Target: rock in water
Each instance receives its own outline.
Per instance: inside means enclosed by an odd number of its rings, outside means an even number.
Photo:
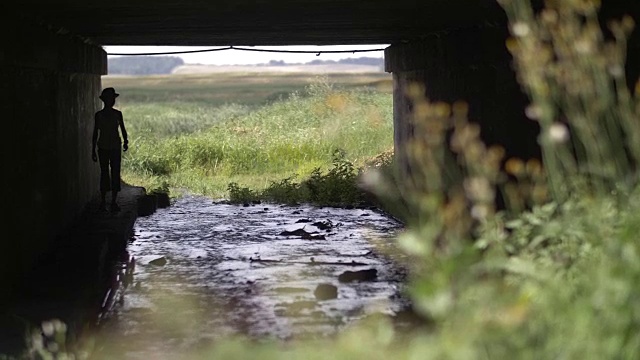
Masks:
[[[338,276],[338,280],[343,283],[358,281],[374,281],[377,277],[377,269],[365,269],[367,270],[353,271],[346,271]]]
[[[151,215],[156,211],[157,207],[157,196],[153,195],[145,195],[138,199],[138,216],[142,217]]]
[[[161,257],[156,259],[155,259],[149,262],[149,264],[158,266],[162,266],[166,265],[167,261],[165,257]]]
[[[316,227],[320,230],[329,230],[333,228],[334,227],[333,223],[329,220],[325,220],[327,221],[321,221],[313,223],[312,225]]]
[[[310,236],[311,234],[303,229],[297,229],[293,231],[283,231],[279,234],[282,236],[299,236],[303,237],[306,236]]]
[[[314,292],[316,299],[321,300],[325,300],[336,299],[337,297],[337,287],[331,284],[329,284],[324,283],[318,285]]]
[[[160,208],[166,208],[170,206],[170,198],[168,193],[164,192],[155,192],[157,193],[153,193],[157,196],[157,207]]]
[[[316,235],[308,232],[303,229],[296,229],[298,230],[290,231],[284,231],[279,234],[282,236],[299,236],[303,239],[308,240],[326,240],[326,237],[323,235]]]

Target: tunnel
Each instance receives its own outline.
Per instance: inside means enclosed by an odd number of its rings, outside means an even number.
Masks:
[[[6,210],[3,217],[5,232],[0,245],[0,289],[10,289],[39,258],[80,216],[86,205],[98,195],[98,168],[91,160],[91,135],[93,115],[100,107],[101,76],[107,74],[107,55],[101,46],[113,45],[247,46],[304,45],[391,44],[385,51],[386,71],[393,74],[395,145],[400,146],[413,134],[408,120],[412,105],[405,92],[408,85],[416,82],[425,85],[425,94],[430,100],[452,102],[465,99],[470,105],[470,119],[481,124],[485,141],[504,145],[509,156],[538,157],[535,123],[525,120],[524,110],[528,102],[517,81],[505,43],[509,35],[505,13],[495,0],[464,1],[460,0],[368,0],[237,0],[233,1],[117,0],[102,2],[74,0],[53,0],[46,2],[26,0],[2,3],[0,63],[1,104],[5,131],[2,143],[3,177]],[[637,30],[629,43],[629,76],[635,79],[639,75],[640,37]],[[606,15],[639,14],[637,1],[606,1]]]

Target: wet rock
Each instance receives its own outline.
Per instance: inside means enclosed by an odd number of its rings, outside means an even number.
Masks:
[[[153,260],[149,262],[149,264],[157,266],[163,266],[167,264],[167,260],[164,256]]]
[[[249,203],[245,203],[244,202],[243,207],[248,207],[251,205]]]
[[[336,299],[337,297],[337,287],[331,284],[330,284],[322,283],[324,284],[319,284],[316,288],[314,292],[316,299],[321,300],[325,300]]]
[[[284,231],[279,234],[282,236],[299,236],[303,239],[308,240],[326,240],[325,236],[322,235],[318,235],[310,233],[303,229],[296,229],[298,230],[290,231]]]
[[[249,260],[251,262],[259,263],[263,264],[274,263],[278,263],[282,262],[282,260],[264,259],[260,259],[259,255],[257,258],[250,257]]]
[[[156,212],[157,206],[157,196],[150,194],[143,196],[139,198],[137,203],[138,211],[138,216],[142,217],[151,215]]]
[[[297,223],[310,223],[313,221],[310,219],[300,219],[295,222]]]
[[[325,220],[327,221],[321,221],[311,224],[321,230],[331,230],[334,226],[334,224],[329,220]]]
[[[343,283],[353,282],[357,281],[361,282],[368,281],[374,281],[377,277],[377,269],[365,269],[367,270],[353,271],[346,271],[339,275],[338,280]]]
[[[168,193],[164,192],[156,192],[153,194],[157,196],[157,207],[160,208],[166,208],[170,206],[170,198]]]
[[[285,236],[304,236],[309,234],[308,232],[303,229],[295,229],[297,230],[289,231],[284,231],[280,233],[280,235]]]

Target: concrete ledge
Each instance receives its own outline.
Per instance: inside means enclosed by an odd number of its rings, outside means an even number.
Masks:
[[[25,332],[33,327],[38,327],[44,320],[59,319],[67,323],[71,337],[78,336],[81,331],[94,325],[100,313],[105,296],[113,282],[118,262],[127,257],[126,248],[138,216],[138,201],[146,196],[145,188],[125,186],[117,198],[122,211],[114,213],[98,211],[98,200],[89,203],[80,220],[54,243],[28,274],[24,275],[16,288],[8,296],[4,295],[2,301],[7,302],[0,311],[0,354],[17,355],[24,349]]]

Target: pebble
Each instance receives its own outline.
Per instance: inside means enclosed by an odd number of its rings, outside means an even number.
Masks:
[[[314,292],[316,299],[321,300],[325,300],[336,299],[337,297],[337,287],[331,284],[330,284],[322,283],[324,284],[319,284],[316,288]]]
[[[377,269],[366,269],[368,270],[352,271],[346,271],[339,275],[338,280],[343,283],[358,281],[374,281],[377,277]]]

